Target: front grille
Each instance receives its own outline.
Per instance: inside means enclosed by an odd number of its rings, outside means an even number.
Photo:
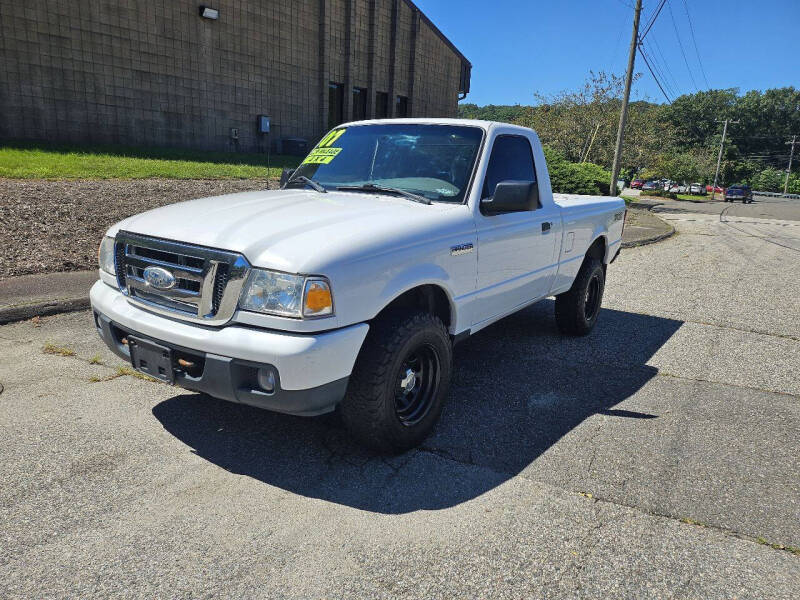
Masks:
[[[212,311],[217,312],[221,304],[228,281],[229,267],[228,265],[220,265],[217,271],[216,280],[214,286],[212,302]]]
[[[115,271],[120,289],[124,289],[126,286],[124,260],[124,255],[125,249],[124,245],[117,240],[115,244],[114,253],[114,261]]]
[[[249,270],[249,264],[244,257],[237,253],[144,236],[127,232],[119,232],[116,239],[115,260],[119,285],[133,303],[157,312],[186,320],[210,324],[220,324],[229,320],[235,311],[240,291]],[[150,267],[159,267],[149,271],[166,271],[173,279],[164,284],[144,273]]]

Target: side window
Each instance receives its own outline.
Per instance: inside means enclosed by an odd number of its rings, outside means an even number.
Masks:
[[[495,139],[483,185],[482,198],[488,198],[493,196],[497,184],[503,181],[510,180],[528,181],[535,182],[536,178],[531,147],[527,138],[516,135],[501,135]]]

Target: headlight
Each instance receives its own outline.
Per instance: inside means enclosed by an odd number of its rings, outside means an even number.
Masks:
[[[329,283],[324,279],[317,277],[308,277],[288,274],[261,269],[253,269],[243,290],[239,305],[241,309],[269,314],[296,318],[329,316],[333,314],[333,301]]]
[[[114,244],[115,240],[113,237],[105,236],[100,244],[98,252],[98,261],[100,269],[112,275],[115,275],[115,257]]]

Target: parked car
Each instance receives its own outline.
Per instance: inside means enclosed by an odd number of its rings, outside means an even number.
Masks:
[[[655,181],[649,181],[645,183],[644,183],[642,187],[642,191],[651,191],[660,189],[660,183]]]
[[[727,188],[724,194],[724,202],[733,202],[740,199],[743,203],[753,203],[753,196],[751,188],[749,186],[742,184],[734,184]]]
[[[632,188],[630,189],[639,189],[641,190],[645,182],[641,179],[634,179],[631,183],[630,187]]]
[[[689,193],[693,195],[705,195],[706,191],[705,186],[699,183],[692,183],[689,187]]]
[[[723,193],[723,188],[719,186],[715,187],[711,185],[707,185],[705,190],[709,193]]]
[[[565,335],[588,335],[600,316],[606,268],[619,254],[626,209],[622,198],[552,194],[543,148],[535,131],[517,126],[468,120],[400,119],[389,122],[355,122],[339,126],[326,135],[294,171],[285,171],[282,189],[245,192],[170,205],[128,218],[110,227],[99,248],[100,279],[90,291],[95,323],[104,343],[138,370],[160,380],[229,401],[296,415],[315,416],[339,408],[343,422],[354,438],[380,451],[399,452],[418,445],[433,429],[442,410],[452,372],[453,344],[541,299],[555,296],[555,323]]]
[[[671,182],[665,186],[665,191],[684,194],[686,193],[688,189],[686,185],[677,183],[675,182]]]

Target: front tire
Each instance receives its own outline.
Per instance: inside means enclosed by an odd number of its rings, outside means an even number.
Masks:
[[[601,261],[595,258],[586,258],[571,288],[568,292],[556,296],[555,307],[555,316],[557,325],[560,331],[566,335],[581,336],[589,334],[596,324],[601,307],[605,281],[605,273]]]
[[[388,314],[375,320],[360,352],[351,376],[346,397],[340,405],[342,420],[349,433],[359,442],[382,453],[399,453],[418,446],[433,430],[440,416],[444,401],[448,393],[452,367],[452,345],[447,331],[441,320],[427,313],[402,311]]]

